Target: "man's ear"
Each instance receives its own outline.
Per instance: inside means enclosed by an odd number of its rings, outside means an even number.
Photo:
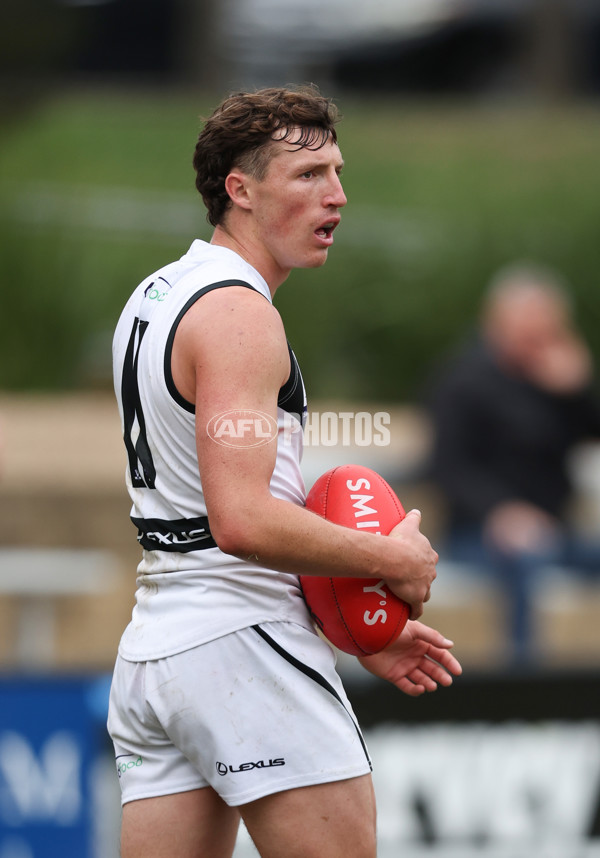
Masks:
[[[233,204],[238,206],[243,209],[248,210],[251,208],[251,203],[249,191],[249,177],[243,172],[236,170],[232,170],[227,176],[225,180],[225,188]]]

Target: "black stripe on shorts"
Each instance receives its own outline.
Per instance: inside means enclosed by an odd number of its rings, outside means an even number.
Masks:
[[[372,772],[372,765],[365,742],[359,727],[336,690],[322,675],[293,656],[284,649],[259,625],[253,625],[252,627],[265,641],[274,650],[293,666],[310,678],[331,694],[340,704],[345,710],[352,722],[355,728],[370,768]]]

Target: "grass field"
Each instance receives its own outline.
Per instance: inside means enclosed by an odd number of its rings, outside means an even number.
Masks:
[[[600,266],[600,158],[600,108],[591,104],[541,110],[522,105],[446,104],[435,106],[391,100],[374,104],[343,97],[340,142],[347,163],[343,179],[349,200],[328,264],[317,272],[295,272],[276,298],[311,391],[317,396],[393,401],[414,398],[433,359],[472,324],[482,286],[498,266],[524,256],[558,267],[573,284],[582,325],[600,358],[599,305],[596,277]],[[191,156],[202,114],[212,108],[212,101],[184,95],[80,90],[53,96],[0,130],[0,246],[5,280],[0,334],[1,388],[59,388],[107,384],[110,336],[121,305],[137,282],[158,266],[185,252],[192,238],[209,236],[202,205],[194,189]]]

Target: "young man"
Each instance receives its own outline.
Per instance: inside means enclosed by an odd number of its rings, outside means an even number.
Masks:
[[[362,662],[412,696],[446,685],[461,669],[444,637],[418,622],[435,576],[436,554],[419,530],[419,512],[410,512],[389,538],[358,532],[329,523],[304,509],[304,488],[299,465],[302,435],[298,421],[305,409],[302,379],[271,298],[293,269],[324,264],[346,199],[340,180],[342,165],[332,104],[312,88],[236,94],[225,100],[203,127],[194,155],[197,183],[215,230],[210,244],[196,240],[185,256],[145,280],[133,294],[119,321],[114,340],[115,383],[129,459],[128,483],[143,553],[132,620],[121,640],[111,695],[109,729],[115,745],[123,799],[122,858],[229,858],[241,816],[263,858],[372,858],[375,854],[375,814],[368,755],[335,669],[332,649],[315,633],[298,584],[298,573],[384,578],[392,590],[412,605],[412,620],[394,647]],[[225,438],[214,429],[225,415],[244,430]],[[263,425],[278,427],[265,441]]]

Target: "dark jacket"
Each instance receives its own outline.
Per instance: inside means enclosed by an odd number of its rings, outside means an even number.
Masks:
[[[571,491],[568,467],[568,454],[577,443],[587,438],[600,438],[600,404],[590,389],[571,395],[557,395],[543,390],[523,379],[508,374],[498,365],[491,352],[480,339],[472,342],[446,364],[436,378],[428,403],[434,427],[435,438],[431,466],[433,478],[447,499],[450,525],[480,524],[495,505],[504,501],[518,499],[528,501],[561,518]]]

